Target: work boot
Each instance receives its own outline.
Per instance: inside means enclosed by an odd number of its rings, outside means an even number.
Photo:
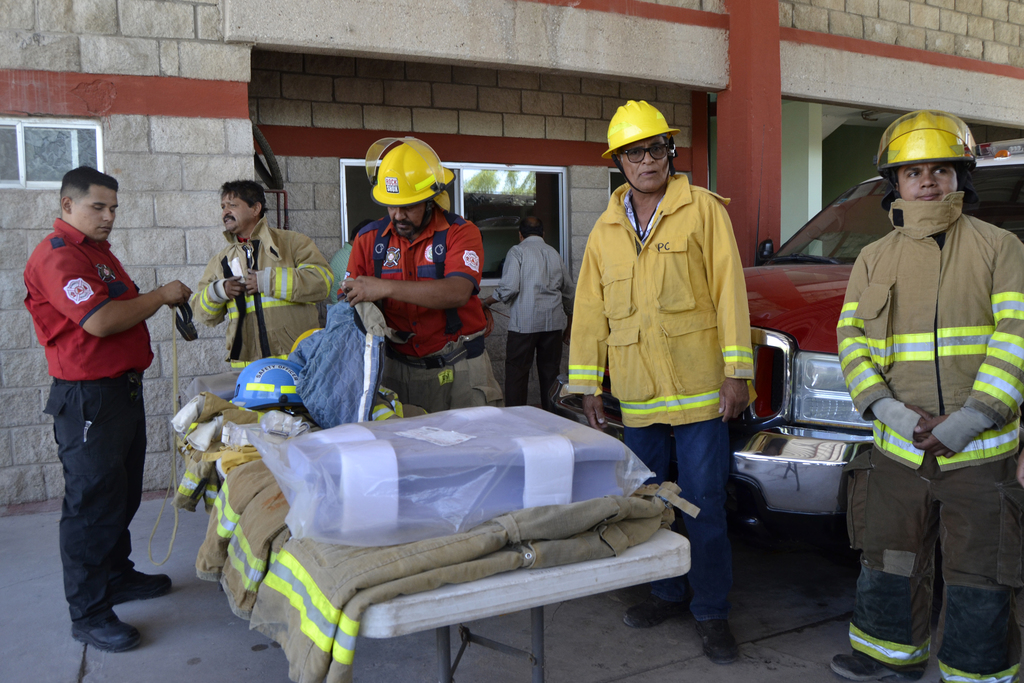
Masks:
[[[623,620],[626,625],[633,628],[649,628],[659,624],[670,618],[686,615],[689,611],[690,598],[688,596],[684,601],[678,602],[667,601],[651,594],[645,601],[631,607],[625,612]]]
[[[715,664],[728,664],[734,662],[738,656],[738,646],[732,634],[727,619],[713,619],[705,621],[696,621],[696,632],[701,636],[704,655]]]
[[[144,600],[162,596],[170,592],[172,584],[171,579],[166,575],[161,574],[155,575],[149,575],[141,573],[132,569],[110,583],[108,590],[108,599],[111,605],[115,605],[135,600]]]
[[[833,672],[844,679],[855,681],[917,681],[923,676],[924,670],[898,670],[890,668],[878,661],[855,650],[852,654],[840,654],[835,656],[830,663],[830,667]]]
[[[141,637],[139,631],[134,627],[121,621],[111,611],[99,617],[73,622],[71,632],[74,639],[104,652],[121,652],[134,648],[140,643]]]

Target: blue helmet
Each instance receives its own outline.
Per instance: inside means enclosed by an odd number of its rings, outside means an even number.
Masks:
[[[252,362],[243,369],[238,378],[233,403],[241,407],[252,409],[269,407],[298,406],[302,404],[296,385],[302,366],[288,360],[269,358]]]

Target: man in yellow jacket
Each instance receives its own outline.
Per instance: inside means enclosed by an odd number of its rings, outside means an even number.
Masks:
[[[601,396],[606,364],[611,377],[611,393],[619,399],[625,430],[625,442],[663,482],[667,477],[671,457],[676,459],[682,496],[700,506],[700,515],[685,522],[691,545],[692,568],[689,575],[653,583],[650,599],[627,610],[623,621],[631,627],[649,627],[691,611],[706,654],[714,663],[729,663],[737,657],[737,646],[729,628],[727,595],[731,587],[731,550],[726,532],[725,503],[730,461],[727,421],[739,415],[751,398],[748,382],[753,376],[748,307],[741,263],[723,198],[688,183],[685,176],[673,174],[674,134],[661,113],[647,102],[630,101],[618,109],[609,126],[609,148],[603,157],[612,157],[629,183],[615,191],[588,239],[577,287],[571,338],[568,391],[583,395],[583,407],[591,426],[600,430],[605,422]]]
[[[940,111],[915,111],[896,120],[883,135],[878,156],[878,169],[891,185],[883,202],[895,230],[862,250],[852,271],[838,327],[839,354],[846,382],[859,413],[874,422],[874,448],[848,463],[848,529],[853,547],[863,550],[855,611],[849,629],[853,653],[834,656],[830,668],[849,680],[918,680],[929,660],[935,544],[940,537],[945,584],[944,635],[937,657],[943,682],[1010,683],[1018,680],[1020,640],[1015,614],[1016,593],[1022,586],[1022,526],[1024,491],[1016,480],[1020,404],[1024,390],[1024,246],[1013,234],[962,213],[962,206],[979,201],[969,178],[974,165],[973,138],[959,118]]]
[[[332,287],[333,277],[329,265],[311,239],[301,233],[270,228],[265,218],[266,200],[262,186],[252,181],[241,180],[225,183],[221,189],[221,205],[224,236],[228,244],[208,263],[191,302],[196,318],[212,328],[228,318],[226,345],[228,360],[233,368],[243,368],[253,361],[269,357],[286,358],[293,344],[302,333],[319,326],[315,303],[326,298]]]

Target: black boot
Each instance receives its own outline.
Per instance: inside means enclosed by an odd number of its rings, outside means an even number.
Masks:
[[[138,572],[133,569],[112,581],[108,588],[108,599],[111,605],[115,605],[135,600],[144,600],[162,596],[170,592],[172,584],[171,579],[166,575],[161,574],[155,575],[148,575]]]
[[[732,634],[727,619],[713,619],[705,621],[696,621],[696,632],[701,636],[704,655],[712,662],[718,664],[728,664],[734,662],[738,656],[738,646]]]
[[[625,612],[623,620],[626,625],[635,628],[649,628],[659,624],[670,618],[686,615],[689,611],[690,598],[680,602],[672,602],[650,595],[645,601],[631,607]]]
[[[72,623],[72,637],[76,640],[106,652],[121,652],[134,648],[140,643],[141,637],[139,631],[131,625],[121,622],[113,612],[109,612],[104,615],[78,621]]]
[[[917,681],[923,676],[924,670],[898,670],[890,668],[878,661],[860,652],[855,651],[849,655],[844,654],[836,655],[830,663],[831,670],[839,676],[848,680],[857,681]]]

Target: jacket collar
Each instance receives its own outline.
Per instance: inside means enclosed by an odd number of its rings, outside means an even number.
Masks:
[[[668,215],[692,202],[692,194],[687,177],[681,173],[668,177],[665,195],[661,202],[659,210],[663,217]],[[606,213],[608,221],[619,223],[632,230],[625,211],[624,198],[630,187],[627,182],[615,190],[610,198]]]
[[[893,202],[889,214],[890,220],[897,231],[913,239],[922,239],[948,230],[955,224],[962,214],[964,191],[947,194],[941,201],[910,201],[898,199]]]
[[[274,247],[277,252],[276,243],[273,237],[273,231],[269,226],[264,216],[257,224],[250,236],[249,240],[258,240],[269,247]],[[223,235],[229,244],[239,244],[240,242],[234,234],[228,231],[223,231]]]

